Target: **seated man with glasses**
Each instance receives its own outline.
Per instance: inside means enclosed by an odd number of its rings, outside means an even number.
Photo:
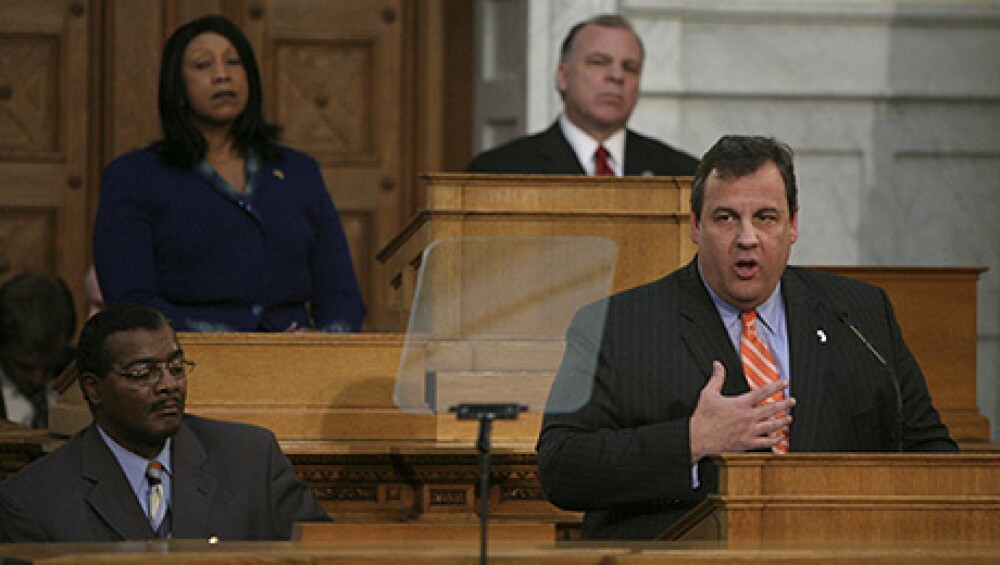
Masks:
[[[0,485],[0,542],[49,541],[113,541],[172,537],[231,540],[288,539],[295,521],[324,521],[329,519],[306,484],[299,480],[272,433],[256,426],[212,420],[184,413],[187,379],[196,364],[185,357],[169,321],[161,313],[142,306],[112,305],[89,320],[81,332],[76,359],[80,386],[95,421],[64,444]]]

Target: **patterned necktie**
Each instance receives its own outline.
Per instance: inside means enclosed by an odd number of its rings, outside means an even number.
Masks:
[[[149,484],[148,505],[148,513],[152,529],[156,532],[159,528],[163,519],[165,507],[164,494],[164,486],[162,482],[163,465],[157,461],[152,461],[147,465],[146,476]]]
[[[752,310],[742,314],[742,332],[740,342],[740,355],[746,377],[751,390],[755,389],[780,379],[777,369],[770,351],[757,334],[755,323],[757,316],[756,311]],[[787,453],[789,447],[787,431],[783,430],[779,432],[782,436],[782,440],[771,449],[776,453]],[[785,398],[783,390],[778,392],[764,400],[764,402],[774,402]]]
[[[600,145],[595,152],[595,176],[615,176],[614,172],[610,166],[608,161],[609,153],[603,145]]]

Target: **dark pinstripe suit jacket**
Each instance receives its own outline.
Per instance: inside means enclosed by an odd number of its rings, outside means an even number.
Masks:
[[[551,502],[563,508],[586,511],[583,532],[585,538],[652,539],[716,488],[713,465],[703,460],[699,466],[701,488],[692,490],[688,422],[710,373],[712,360],[719,360],[727,367],[724,394],[735,395],[749,390],[736,352],[693,262],[660,280],[614,295],[610,300],[586,307],[577,314],[567,335],[567,351],[551,395],[564,395],[595,371],[587,368],[586,355],[595,351],[602,307],[607,309],[591,397],[583,408],[570,414],[545,416],[538,446],[541,482]],[[802,268],[788,267],[782,279],[789,344],[791,393],[797,400],[790,432],[791,451],[838,452],[893,451],[898,445],[897,399],[892,374],[898,379],[902,400],[904,449],[908,451],[957,451],[931,400],[921,371],[903,339],[889,300],[882,289],[849,279]],[[888,362],[887,370],[834,312],[844,313]]]
[[[563,134],[557,122],[541,133],[519,138],[498,147],[479,154],[467,166],[467,172],[476,173],[521,174],[558,174],[581,175],[585,172],[570,144]],[[698,160],[659,141],[628,130],[626,135],[625,156],[625,175],[689,176],[694,174]]]

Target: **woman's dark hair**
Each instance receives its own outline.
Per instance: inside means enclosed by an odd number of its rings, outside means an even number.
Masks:
[[[246,109],[237,117],[232,126],[232,135],[236,146],[243,155],[252,147],[264,160],[280,158],[277,142],[282,128],[264,121],[262,105],[262,88],[260,74],[249,40],[235,24],[226,18],[218,15],[207,15],[180,26],[168,39],[163,49],[160,70],[158,103],[163,139],[157,143],[162,160],[168,165],[189,170],[203,160],[207,150],[207,141],[194,125],[187,102],[183,76],[183,59],[186,48],[195,37],[206,32],[216,33],[228,39],[236,49],[245,72],[248,84],[248,97]]]

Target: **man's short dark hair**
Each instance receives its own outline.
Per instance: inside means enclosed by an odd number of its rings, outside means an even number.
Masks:
[[[101,379],[108,373],[114,360],[106,347],[107,338],[118,332],[141,329],[153,331],[172,326],[168,318],[157,310],[144,306],[128,304],[112,304],[89,319],[82,329],[77,349],[76,365],[79,376],[90,372]]]
[[[73,298],[65,282],[57,276],[38,273],[25,273],[10,280],[0,288],[0,344],[12,344],[37,354],[50,354],[54,345],[61,343],[67,346],[76,329],[76,313]]]
[[[560,51],[560,64],[564,64],[568,62],[570,53],[571,53],[577,36],[584,27],[591,25],[608,28],[625,29],[632,32],[636,38],[640,46],[643,56],[645,55],[644,47],[641,39],[628,19],[618,14],[600,14],[587,19],[574,25],[567,34],[562,43]]]
[[[697,218],[701,217],[707,179],[714,171],[722,178],[738,178],[755,172],[769,162],[773,162],[778,168],[784,182],[789,213],[793,214],[797,207],[797,186],[793,163],[794,152],[788,145],[772,137],[756,136],[728,135],[719,139],[703,156],[695,172],[690,198],[691,209]]]

